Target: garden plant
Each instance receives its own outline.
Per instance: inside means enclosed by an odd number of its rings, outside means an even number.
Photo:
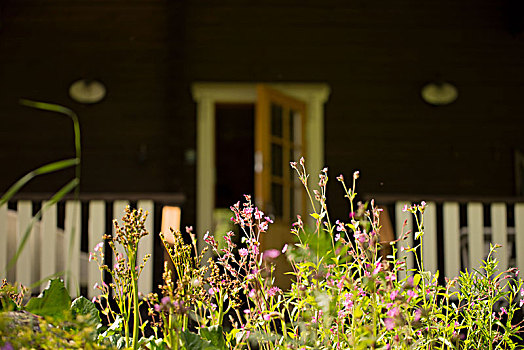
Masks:
[[[356,183],[360,173],[355,172],[348,184],[342,175],[337,178],[345,192],[350,210],[346,218],[330,218],[327,199],[328,171],[323,168],[318,183],[312,184],[302,160],[291,165],[304,186],[311,210],[310,218],[297,217],[290,230],[296,241],[280,249],[261,250],[261,237],[271,230],[272,219],[254,205],[250,196],[231,206],[232,220],[240,230],[223,234],[224,245],[217,244],[218,236],[208,233],[203,237],[208,247],[199,253],[196,238],[190,227],[186,229],[187,236],[173,230],[174,242],[170,245],[160,233],[173,267],[166,263],[159,295],[139,296],[136,283],[149,257],[136,256],[140,239],[149,233],[145,230],[146,213],[128,208],[120,226],[116,223],[116,232],[95,247],[89,258],[112,277],[110,283],[101,282],[95,286],[102,293],[92,301],[85,299],[68,304],[65,297],[59,313],[39,312],[52,308],[46,304],[52,289],[61,284],[58,280],[52,281],[49,289],[34,301],[24,304],[21,293],[6,283],[2,288],[2,313],[0,319],[0,348],[8,349],[29,334],[39,334],[43,337],[65,339],[70,343],[58,347],[112,348],[182,349],[521,349],[522,322],[515,317],[522,305],[524,290],[516,268],[498,272],[494,251],[500,247],[492,246],[489,254],[478,269],[461,272],[460,276],[439,285],[439,275],[426,270],[422,253],[425,203],[406,206],[404,210],[413,213],[416,223],[416,232],[401,232],[397,241],[380,242],[381,210],[373,203],[357,203]],[[275,258],[284,253],[291,264],[291,288],[282,291],[275,283]],[[30,322],[31,327],[14,326],[8,313],[13,311],[39,315]],[[397,246],[414,256],[415,268],[408,269],[405,258],[399,258]],[[44,342],[35,343],[27,340],[27,348],[53,348]],[[113,266],[104,265],[104,256],[109,251],[113,256]],[[406,248],[404,242],[409,235],[414,235],[415,246]],[[380,251],[388,244],[392,255],[383,256]],[[8,337],[14,329],[19,329],[20,337]],[[94,307],[97,303],[104,320],[99,319]],[[215,254],[207,260],[203,260],[208,250]],[[147,318],[140,314],[140,308],[148,310]]]

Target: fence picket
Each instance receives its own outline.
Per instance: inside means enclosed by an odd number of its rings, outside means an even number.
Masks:
[[[80,279],[81,243],[81,203],[78,201],[66,201],[65,208],[65,233],[63,251],[66,254],[65,259],[65,284],[72,296],[79,294]]]
[[[34,265],[32,257],[33,257],[32,251],[33,247],[31,237],[34,236],[34,227],[30,233],[24,248],[18,258],[16,268],[16,281],[26,286],[31,285],[34,280],[32,279],[33,275],[32,269]],[[17,250],[22,240],[24,235],[32,219],[32,205],[31,201],[18,201],[17,233],[16,246]]]
[[[145,266],[140,276],[138,286],[140,292],[146,295],[152,292],[153,282],[153,268],[154,264],[153,260],[154,236],[155,235],[153,222],[154,214],[154,203],[150,200],[143,200],[137,202],[137,207],[142,209],[148,212],[148,218],[145,225],[149,235],[143,237],[139,244],[138,251],[138,258],[137,264],[140,265],[143,261],[143,257],[147,254],[151,254],[151,257]]]
[[[93,200],[89,202],[88,235],[88,246],[89,252],[88,254],[93,252],[96,245],[102,241],[102,237],[105,233],[106,216],[105,209],[105,202],[101,200]],[[101,293],[99,289],[93,289],[94,284],[101,281],[101,272],[98,267],[98,264],[93,261],[88,263],[87,272],[88,270],[87,287],[88,297],[90,298]]]
[[[484,257],[484,239],[483,208],[482,203],[474,202],[469,202],[467,208],[468,232],[468,271],[479,267]]]
[[[514,208],[515,222],[515,245],[516,245],[515,249],[517,254],[516,259],[517,266],[520,271],[524,271],[524,203],[517,203]]]
[[[444,240],[444,270],[445,276],[451,279],[458,277],[461,268],[460,251],[460,211],[459,204],[455,202],[447,202],[443,204],[443,218]]]
[[[424,269],[433,273],[437,271],[438,267],[437,234],[437,230],[436,203],[432,202],[428,202],[426,208],[424,212],[424,235],[422,236],[423,246],[422,246]]]
[[[399,261],[406,258],[406,266],[405,271],[400,271],[398,274],[398,279],[400,280],[404,279],[407,275],[411,275],[406,270],[413,268],[413,253],[404,251],[402,248],[406,249],[409,247],[413,247],[413,214],[408,211],[404,212],[403,209],[405,205],[409,206],[410,203],[404,202],[397,202],[395,206],[395,210],[396,226],[395,224],[397,239],[401,236],[403,232],[411,231],[411,233],[407,236],[406,240],[400,240],[397,246],[398,251],[397,256]],[[403,227],[404,221],[408,221],[405,227]]]
[[[492,235],[491,240],[492,244],[498,244],[503,247],[497,249],[496,257],[499,261],[498,266],[498,270],[499,272],[507,270],[509,261],[507,252],[509,248],[507,237],[506,205],[503,203],[492,203],[491,208],[491,221]]]
[[[57,208],[56,204],[53,204],[43,212],[40,227],[41,254],[40,259],[40,278],[48,278],[52,275],[58,272],[57,267],[57,249],[58,243],[57,220]],[[41,291],[48,286],[45,282],[40,285]],[[47,202],[42,202],[42,208],[46,203]]]
[[[7,259],[8,255],[8,224],[7,207],[7,203],[0,207],[0,278],[7,278],[6,270],[8,261]]]

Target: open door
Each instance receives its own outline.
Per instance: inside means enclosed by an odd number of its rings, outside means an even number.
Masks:
[[[285,244],[293,242],[293,237],[290,232],[291,225],[296,219],[296,214],[303,214],[305,210],[305,193],[295,171],[291,169],[290,162],[299,160],[302,156],[306,157],[306,151],[304,145],[306,107],[305,103],[264,85],[257,85],[257,96],[255,126],[255,199],[256,205],[272,218],[274,222],[266,234],[261,236],[261,250],[272,249],[281,250]],[[282,274],[290,268],[285,257],[280,257],[277,263],[277,284],[282,288],[287,288],[290,280]]]

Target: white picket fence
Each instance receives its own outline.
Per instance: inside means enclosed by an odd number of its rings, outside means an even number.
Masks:
[[[511,207],[513,211],[514,223],[510,228],[507,224],[508,206],[505,202],[495,202],[484,204],[480,202],[466,202],[466,215],[467,226],[461,223],[460,202],[441,202],[442,209],[441,222],[437,223],[437,203],[429,202],[424,214],[423,256],[425,270],[436,271],[439,265],[438,258],[438,246],[443,247],[444,253],[440,273],[451,279],[459,275],[459,271],[479,267],[482,260],[487,257],[490,243],[501,245],[495,256],[499,261],[498,270],[503,271],[510,267],[524,268],[524,203],[514,203]],[[395,202],[395,220],[394,225],[397,235],[401,234],[403,224],[406,219],[408,224],[403,230],[417,231],[415,220],[412,213],[403,211],[404,205],[411,203],[405,202]],[[415,264],[413,254],[399,251],[399,257],[406,257],[408,268],[413,268]],[[484,205],[489,206],[490,227],[484,227]],[[413,234],[405,241],[399,244],[406,246],[414,247]],[[443,242],[437,242],[437,224],[442,228]],[[515,257],[510,253],[514,251]]]
[[[9,210],[7,205],[0,207],[0,278],[6,278],[10,282],[16,282],[27,286],[56,274],[62,276],[72,295],[76,295],[80,287],[87,288],[87,296],[91,297],[99,294],[99,290],[92,288],[97,283],[101,283],[102,274],[95,261],[88,262],[89,253],[81,251],[81,235],[87,235],[89,252],[102,240],[102,236],[107,233],[108,221],[114,219],[106,217],[106,206],[111,205],[114,218],[121,220],[126,206],[130,204],[130,200],[110,200],[97,199],[88,201],[88,217],[82,217],[81,202],[73,200],[65,200],[64,230],[57,225],[57,204],[53,205],[43,213],[41,220],[34,225],[25,247],[13,268],[6,271],[9,262],[14,255],[22,237],[33,218],[33,206],[34,200],[16,200],[16,210]],[[140,241],[138,251],[139,259],[147,254],[153,254],[154,250],[155,206],[155,200],[150,199],[134,200],[137,208],[141,208],[149,213],[145,228],[151,233]],[[139,291],[146,294],[153,290],[153,279],[154,255],[142,271],[139,281]],[[169,196],[171,202],[181,203],[180,195]],[[87,232],[82,232],[82,220],[87,220]],[[112,252],[106,244],[105,252],[106,256]],[[45,282],[32,291],[45,288]],[[45,206],[45,201],[40,204]]]
[[[52,206],[43,215],[41,220],[35,225],[24,250],[20,256],[15,267],[5,274],[7,265],[14,254],[22,235],[32,219],[34,201],[20,200],[16,202],[16,211],[7,209],[6,205],[0,208],[0,278],[6,278],[11,282],[18,282],[28,286],[35,282],[54,274],[69,271],[63,275],[71,293],[75,294],[79,287],[87,287],[87,293],[90,298],[99,292],[91,287],[101,280],[101,274],[96,263],[88,261],[88,253],[81,251],[80,233],[82,225],[82,220],[88,220],[87,231],[81,233],[88,236],[88,246],[91,251],[106,232],[107,221],[114,218],[106,218],[106,206],[111,204],[114,217],[121,218],[125,207],[129,204],[128,200],[108,200],[97,199],[88,201],[88,217],[82,217],[80,202],[71,200],[65,201],[64,229],[57,228],[57,205]],[[460,271],[470,267],[478,267],[487,254],[490,243],[503,245],[498,250],[496,256],[499,260],[499,270],[503,271],[509,267],[524,269],[524,203],[515,203],[510,206],[513,210],[514,224],[509,228],[507,224],[508,206],[505,202],[496,202],[485,204],[478,202],[467,202],[466,207],[467,226],[461,221],[460,202],[438,202],[442,215],[437,215],[437,203],[429,201],[424,216],[423,256],[426,270],[436,271],[439,266],[439,246],[443,251],[444,260],[440,262],[440,273],[450,278],[457,277]],[[402,210],[406,202],[395,202],[394,229],[399,235],[405,219],[408,225],[403,229],[415,231],[413,214]],[[153,290],[153,257],[143,271],[139,281],[139,290],[145,294]],[[153,234],[155,226],[154,219],[155,201],[150,199],[135,201],[137,205],[150,213],[145,227]],[[154,238],[152,234],[143,239],[139,246],[139,257],[153,252]],[[491,224],[489,228],[484,225],[484,205],[489,206]],[[406,255],[408,268],[413,268],[415,263],[412,255],[399,251],[400,256]],[[441,228],[443,242],[437,241],[437,225]],[[412,234],[409,239],[400,244],[414,246]],[[442,221],[438,224],[437,217]],[[175,200],[181,202],[180,197]],[[44,288],[45,284],[37,288]]]

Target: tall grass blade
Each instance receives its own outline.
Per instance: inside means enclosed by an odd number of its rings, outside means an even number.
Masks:
[[[57,171],[78,165],[81,161],[77,158],[72,158],[70,159],[62,160],[50,163],[42,166],[28,173],[21,178],[14,184],[7,191],[0,200],[0,206],[1,206],[10,200],[19,190],[36,176],[45,174]]]
[[[35,223],[40,220],[43,212],[52,205],[57,203],[60,200],[68,193],[75,189],[79,184],[79,179],[73,179],[67,184],[58,191],[53,196],[36,214],[32,219],[30,223],[26,229],[22,238],[21,242],[19,242],[17,250],[15,254],[11,259],[6,269],[6,272],[13,268],[17,261],[26,244],[32,229]]]

